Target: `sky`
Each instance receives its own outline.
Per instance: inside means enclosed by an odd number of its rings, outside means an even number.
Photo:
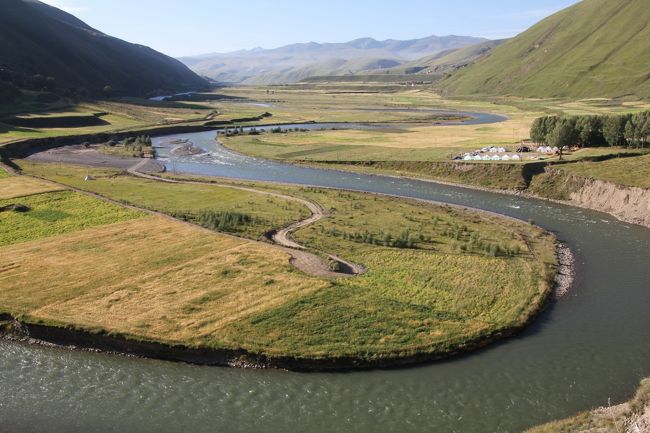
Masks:
[[[217,52],[227,52],[258,47],[273,48],[297,42],[344,42],[362,37],[372,37],[376,39],[410,39],[436,35],[457,35],[482,37],[497,39],[515,36],[545,17],[579,1],[573,0],[404,0],[395,1],[369,0],[272,0],[191,0],[177,1],[141,0],[41,0],[75,15],[96,29],[128,41],[149,46],[166,54],[177,57]]]

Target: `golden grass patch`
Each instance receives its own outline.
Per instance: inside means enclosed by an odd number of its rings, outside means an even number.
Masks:
[[[277,307],[286,301],[317,291],[331,283],[296,273],[289,264],[287,254],[267,245],[212,233],[192,226],[158,217],[140,219],[31,242],[0,248],[0,305],[4,311],[49,323],[72,325],[86,329],[101,329],[145,339],[214,347],[237,346],[239,336],[221,332],[227,325],[249,315]]]
[[[49,182],[28,177],[18,176],[13,176],[0,179],[0,199],[9,199],[48,192],[59,191],[63,189],[62,187]]]

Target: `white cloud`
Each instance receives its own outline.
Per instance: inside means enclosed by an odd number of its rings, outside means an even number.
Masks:
[[[86,8],[74,5],[73,5],[68,2],[59,0],[39,0],[52,6],[72,14],[84,11]]]

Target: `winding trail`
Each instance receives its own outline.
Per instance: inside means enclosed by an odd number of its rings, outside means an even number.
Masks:
[[[308,226],[328,216],[327,212],[318,203],[293,196],[270,192],[257,189],[220,183],[170,179],[163,178],[140,171],[150,165],[152,160],[144,159],[127,169],[128,174],[141,178],[165,183],[182,184],[208,185],[238,190],[268,196],[299,203],[308,208],[311,214],[308,218],[291,224],[285,227],[272,231],[268,239],[291,256],[291,264],[300,270],[310,275],[321,277],[349,277],[365,273],[366,269],[362,266],[345,260],[335,255],[324,253],[330,260],[339,263],[340,271],[331,270],[329,263],[317,254],[309,252],[305,246],[299,244],[290,236],[300,229]]]
[[[30,156],[31,160],[49,163],[53,162],[119,168],[125,169],[130,175],[153,181],[176,184],[184,184],[207,185],[238,190],[281,199],[298,203],[309,209],[311,215],[305,219],[271,231],[265,236],[265,240],[286,252],[291,257],[290,262],[293,266],[309,275],[328,278],[352,277],[366,272],[365,267],[351,262],[334,255],[318,251],[319,254],[311,253],[308,248],[296,242],[291,235],[300,229],[308,226],[328,216],[327,212],[318,203],[293,196],[265,191],[253,188],[215,182],[206,182],[163,178],[149,173],[161,172],[165,168],[152,159],[114,157],[109,155],[101,155],[96,151],[76,147],[53,149]],[[92,196],[112,203],[148,213],[180,221],[163,213],[130,205],[126,205],[122,202],[108,198],[102,195],[46,179],[42,179],[74,191]],[[338,270],[334,270],[330,267],[330,263],[338,263]],[[11,174],[17,174],[9,167],[5,169]],[[184,222],[202,228],[196,224]]]

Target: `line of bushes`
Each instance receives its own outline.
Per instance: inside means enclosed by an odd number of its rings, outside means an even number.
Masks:
[[[221,211],[205,210],[198,213],[196,220],[200,225],[209,229],[224,232],[229,232],[234,233],[242,231],[243,227],[254,222],[254,218],[249,215],[237,212],[227,211]]]

